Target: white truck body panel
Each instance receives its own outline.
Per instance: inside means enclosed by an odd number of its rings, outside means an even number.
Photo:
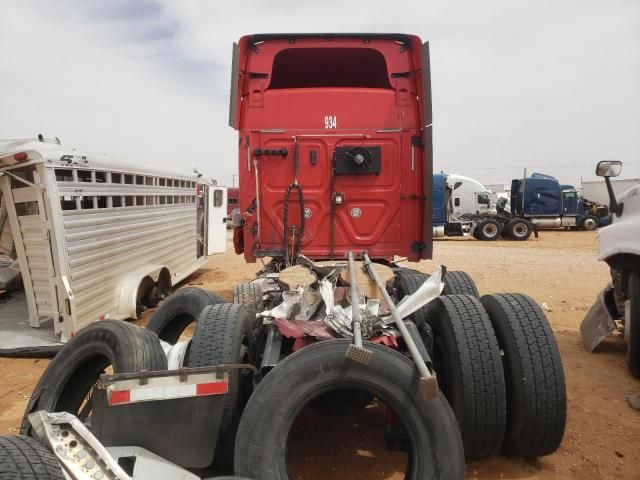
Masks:
[[[80,153],[61,146],[29,140],[0,143],[0,181],[23,278],[31,325],[37,327],[46,321],[53,320],[54,329],[63,342],[90,323],[105,318],[136,318],[136,304],[143,293],[143,286],[158,283],[168,287],[175,285],[206,263],[208,254],[225,251],[226,227],[217,210],[226,210],[226,204],[210,212],[207,198],[217,196],[226,199],[226,188],[217,186],[194,173],[182,173],[110,161],[104,156]],[[29,157],[19,163],[12,155],[24,151]]]
[[[496,213],[495,204],[491,200],[491,192],[484,187],[481,183],[472,178],[455,174],[447,174],[446,180],[448,186],[452,189],[451,200],[454,215],[485,213]],[[460,185],[455,189],[456,184]]]
[[[640,183],[634,187],[629,189],[617,196],[617,201],[624,204],[622,216],[618,217],[614,214],[613,219],[611,224],[599,230],[598,234],[600,247],[599,260],[606,260],[618,254],[629,254],[640,256]]]

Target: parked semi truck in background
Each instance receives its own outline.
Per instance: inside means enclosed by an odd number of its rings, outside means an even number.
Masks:
[[[494,201],[492,193],[477,180],[460,175],[440,173],[433,176],[433,219],[434,237],[471,235],[480,240],[497,240],[501,235],[516,240],[526,240],[539,229],[566,228],[592,230],[610,224],[608,207],[582,198],[579,191],[571,185],[561,184],[553,177],[547,175],[535,173],[528,177],[512,180],[510,200],[502,197]]]
[[[557,228],[564,227],[594,230],[610,223],[608,207],[582,198],[579,191],[571,185],[563,185],[554,177],[542,174],[534,173],[530,177],[512,180],[511,189],[511,214],[525,218],[542,228]]]
[[[440,173],[433,176],[432,204],[433,208],[433,231],[434,238],[470,235],[480,240],[497,240],[502,235],[517,240],[527,240],[535,230],[534,226],[529,220],[511,214],[503,208],[504,203],[499,201],[497,204],[491,200],[491,192],[484,187],[481,183],[471,178],[458,175]]]

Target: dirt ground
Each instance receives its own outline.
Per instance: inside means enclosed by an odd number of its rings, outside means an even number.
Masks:
[[[524,292],[551,309],[546,312],[557,338],[563,359],[568,392],[568,421],[563,443],[555,454],[533,461],[498,459],[467,464],[467,477],[482,479],[606,479],[613,478],[640,479],[640,413],[631,409],[625,401],[625,396],[640,393],[640,381],[630,375],[624,364],[624,345],[620,338],[609,338],[596,354],[588,354],[582,348],[578,325],[598,293],[608,281],[608,270],[605,264],[597,261],[597,234],[590,232],[557,232],[543,231],[539,238],[523,242],[482,242],[466,239],[437,241],[434,250],[435,261],[422,261],[416,268],[429,273],[438,262],[451,270],[465,270],[473,276],[482,294],[498,292]],[[0,359],[0,433],[15,433],[30,393],[47,363],[45,359]],[[251,279],[261,264],[246,264],[231,252],[212,258],[207,267],[191,277],[186,284],[211,289],[230,299],[233,284]],[[400,472],[373,459],[370,448],[360,447],[348,456],[337,454],[324,475],[315,475],[311,478],[403,478]],[[305,449],[300,455],[325,457],[329,450],[343,450],[343,441],[335,431],[302,435],[302,441],[313,437],[312,448]],[[310,478],[305,471],[297,470],[293,478]]]

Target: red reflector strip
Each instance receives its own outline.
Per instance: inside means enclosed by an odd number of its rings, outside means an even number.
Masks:
[[[196,396],[209,395],[223,394],[228,392],[228,382],[213,382],[211,383],[204,383],[196,385]]]
[[[110,393],[109,402],[110,405],[116,405],[149,401],[154,401],[201,396],[221,395],[228,393],[228,383],[225,381],[216,381],[196,384],[185,384],[162,386],[146,386],[124,390],[114,390]]]
[[[27,160],[28,158],[28,154],[25,152],[18,152],[20,153],[15,153],[13,156],[16,161],[18,162],[22,162]]]
[[[111,392],[110,405],[125,403],[129,403],[131,399],[130,390],[121,390],[119,391],[115,391]]]

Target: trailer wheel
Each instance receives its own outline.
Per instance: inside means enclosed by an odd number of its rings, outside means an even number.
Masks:
[[[463,271],[447,271],[444,278],[444,287],[441,295],[469,295],[479,297],[479,293],[474,281],[469,274]]]
[[[480,222],[475,228],[474,233],[478,232],[477,233],[477,239],[485,241],[492,241],[496,240],[500,237],[501,233],[501,229],[499,224],[497,221],[490,219],[485,219]]]
[[[490,315],[503,356],[502,360],[507,387],[507,427],[502,453],[511,457],[536,457],[553,453],[561,443],[565,427],[566,417],[566,394],[563,367],[554,335],[544,314],[535,302],[529,296],[518,294],[496,294],[482,296],[481,301]]]
[[[582,222],[582,226],[585,230],[589,231],[596,230],[598,227],[598,219],[595,217],[590,215],[585,218],[586,219]]]
[[[366,348],[374,352],[368,366],[345,360],[345,354],[350,341],[341,339],[317,343],[292,354],[271,370],[257,387],[248,403],[239,425],[236,441],[235,474],[251,478],[288,479],[287,456],[287,440],[292,424],[300,411],[313,399],[327,392],[343,389],[361,389],[374,395],[395,411],[405,428],[409,444],[409,459],[406,478],[412,480],[425,479],[462,479],[464,475],[464,454],[455,418],[442,396],[433,400],[424,400],[418,390],[418,375],[412,362],[399,353],[377,344],[366,343]]]
[[[233,303],[245,305],[258,312],[262,310],[262,299],[261,290],[258,285],[251,283],[243,283],[234,285],[233,292]]]
[[[509,237],[514,240],[519,241],[523,241],[528,239],[532,235],[533,228],[530,222],[524,219],[512,219],[507,223],[505,228]]]
[[[630,324],[625,326],[629,331],[629,342],[627,346],[627,351],[626,362],[632,374],[636,377],[640,377],[640,270],[634,270],[629,276],[627,291],[630,305],[630,313],[629,311]]]
[[[500,451],[505,431],[506,415],[506,407],[505,382],[498,345],[489,317],[477,298],[470,296],[454,296],[440,296],[428,305],[428,321],[432,328],[434,337],[433,358],[440,388],[448,400],[456,416],[461,430],[466,459],[480,459],[497,455]]]
[[[0,436],[0,478],[9,480],[13,479],[28,480],[65,480],[62,468],[54,454],[44,445],[35,439],[27,436],[17,435],[15,436]]]
[[[37,384],[28,403],[22,422],[21,434],[30,435],[31,428],[27,417],[32,412],[42,410],[49,412],[69,412],[84,420],[90,415],[91,405],[89,395],[92,387],[104,370],[111,366],[114,373],[131,373],[143,370],[162,370],[167,368],[167,360],[158,338],[153,332],[124,321],[104,320],[90,325],[82,330],[65,345],[61,349],[49,364]]]
[[[224,303],[204,307],[196,323],[196,328],[192,341],[187,363],[189,367],[199,367],[238,363],[253,364],[252,352],[255,317],[245,306],[234,304]],[[240,417],[252,390],[253,380],[250,372],[233,369],[229,373],[229,390],[221,423],[214,464],[219,467],[231,467],[233,463],[233,450],[235,434]]]
[[[213,293],[203,289],[195,288],[184,288],[175,292],[165,299],[160,306],[147,323],[146,328],[157,334],[160,339],[174,345],[187,326],[196,321],[202,310],[205,306],[225,302],[223,298]]]

